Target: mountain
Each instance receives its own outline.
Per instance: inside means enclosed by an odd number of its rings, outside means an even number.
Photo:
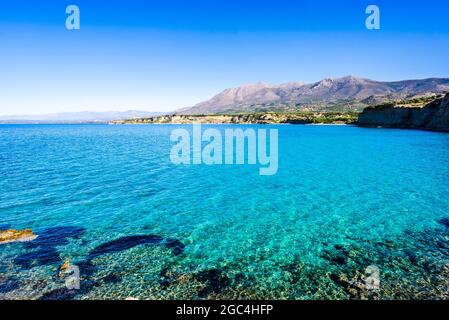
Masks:
[[[435,78],[419,80],[410,80],[391,82],[383,82],[349,76],[339,78],[327,78],[312,84],[305,84],[297,82],[275,85],[260,82],[239,87],[227,89],[206,101],[189,108],[177,110],[177,114],[206,114],[263,111],[302,110],[363,109],[364,107],[392,100],[407,99],[437,94],[449,91],[449,79]]]
[[[22,115],[0,116],[0,123],[90,123],[95,122],[102,123],[116,120],[151,117],[166,114],[159,112],[150,112],[144,111],[130,110],[128,111],[120,112],[116,111],[96,112],[91,112],[87,111],[83,112],[77,112],[57,113],[37,115]]]

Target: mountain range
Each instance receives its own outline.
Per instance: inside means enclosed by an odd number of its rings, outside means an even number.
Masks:
[[[177,110],[176,114],[211,114],[268,111],[303,111],[361,110],[366,107],[393,100],[410,99],[439,94],[449,91],[449,78],[433,78],[418,80],[409,80],[390,82],[382,82],[350,76],[339,78],[327,78],[315,83],[307,84],[296,82],[274,85],[261,82],[224,90],[209,100],[199,103],[194,106]]]
[[[121,112],[116,111],[94,112],[87,111],[81,112],[50,113],[49,114],[33,115],[20,115],[0,116],[0,123],[97,123],[103,123],[115,120],[119,120],[148,117],[159,116],[165,114],[161,112],[150,112],[144,111],[131,110],[127,111]]]
[[[169,113],[131,110],[122,112],[115,111],[97,112],[71,112],[36,115],[22,115],[0,116],[0,123],[103,123],[115,120],[136,119],[155,117],[168,114],[191,115],[232,114],[238,113],[271,112],[322,111],[360,111],[367,107],[394,101],[409,100],[426,98],[449,92],[449,78],[435,78],[389,82],[384,82],[350,76],[339,78],[327,78],[312,84],[306,84],[299,82],[293,82],[276,85],[261,82],[224,90],[209,100],[199,103],[194,106],[176,110]]]

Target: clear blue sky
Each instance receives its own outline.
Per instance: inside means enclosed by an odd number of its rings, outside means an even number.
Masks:
[[[69,1],[1,0],[0,5],[0,114],[21,114],[89,110],[124,110],[133,109],[163,111],[191,105],[206,99],[226,88],[259,81],[278,83],[294,81],[313,82],[326,77],[337,77],[349,74],[379,80],[399,80],[412,78],[449,77],[449,26],[447,17],[449,1],[443,0],[410,1],[400,0],[342,0],[338,1],[280,0],[207,0],[177,0],[119,1],[73,0]],[[68,4],[77,4],[81,12],[81,31],[69,31],[65,29],[65,9]],[[365,7],[370,4],[379,5],[381,12],[381,30],[375,31],[365,29]]]

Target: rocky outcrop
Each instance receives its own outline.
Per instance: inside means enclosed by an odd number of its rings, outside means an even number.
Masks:
[[[31,241],[37,238],[37,235],[33,234],[32,230],[28,229],[24,230],[19,230],[11,229],[9,230],[4,230],[0,231],[0,244],[4,244],[14,242],[22,242]]]
[[[449,132],[449,92],[445,97],[441,97],[422,107],[404,107],[391,105],[387,105],[375,107],[367,107],[359,116],[357,124],[364,127],[379,127],[392,128],[415,129],[433,130],[438,131],[445,131]]]

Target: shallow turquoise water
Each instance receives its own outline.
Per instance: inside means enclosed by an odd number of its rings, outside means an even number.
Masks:
[[[246,126],[254,128],[279,129],[279,170],[275,176],[259,176],[258,165],[210,166],[202,165],[176,166],[170,163],[170,131],[180,126],[166,125],[118,126],[96,125],[1,125],[0,130],[0,228],[31,229],[39,236],[40,242],[6,244],[0,247],[0,298],[122,298],[129,297],[166,299],[181,298],[229,298],[340,299],[359,297],[342,278],[353,278],[371,264],[379,266],[381,273],[381,288],[376,298],[444,298],[448,296],[449,256],[448,224],[449,212],[449,135],[440,133],[333,126]],[[57,277],[57,269],[65,259],[80,266],[82,275],[81,290],[65,296],[63,281]],[[147,238],[125,238],[144,234]],[[222,131],[229,126],[214,126]]]

